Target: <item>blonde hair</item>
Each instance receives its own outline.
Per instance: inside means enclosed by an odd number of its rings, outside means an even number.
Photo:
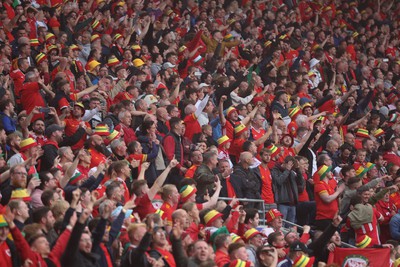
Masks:
[[[168,199],[169,195],[171,195],[173,192],[174,187],[176,190],[176,186],[171,184],[166,184],[168,185],[165,185],[161,188],[159,193],[160,193],[162,200],[166,201]]]
[[[132,223],[134,224],[130,224],[127,230],[128,236],[130,241],[132,242],[132,241],[134,237],[134,235],[138,229],[142,227],[146,228],[146,224],[142,223]]]
[[[57,220],[64,217],[65,213],[68,209],[70,206],[70,205],[67,201],[60,199],[55,202],[54,202],[52,207],[51,210],[55,219],[56,220]]]

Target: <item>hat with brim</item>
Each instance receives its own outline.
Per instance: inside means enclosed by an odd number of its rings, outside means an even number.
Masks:
[[[226,116],[229,117],[230,115],[231,114],[236,111],[237,111],[235,107],[232,106],[230,107],[226,110]]]
[[[192,195],[193,196],[197,191],[197,189],[190,185],[184,185],[186,186],[182,187],[180,191],[181,201],[184,202],[188,201]]]
[[[74,44],[70,46],[70,50],[71,49],[74,51],[80,51],[81,49],[76,45]]]
[[[107,65],[110,67],[118,65],[120,62],[118,59],[119,58],[117,58],[113,56],[114,57],[110,57],[107,62]]]
[[[367,129],[363,128],[359,128],[358,130],[357,128],[356,135],[357,137],[364,138],[369,138],[369,131]]]
[[[211,226],[211,224],[219,218],[222,217],[222,214],[219,212],[215,210],[213,210],[209,211],[204,217],[204,220],[206,224],[206,226]]]
[[[45,132],[45,136],[49,138],[54,132],[59,131],[63,131],[64,129],[64,128],[56,124],[53,124],[46,127]]]
[[[34,47],[36,47],[40,45],[39,40],[35,38],[34,39],[30,39],[30,45]]]
[[[221,147],[225,144],[231,141],[231,140],[227,135],[223,135],[225,136],[220,137],[217,141],[219,147]]]
[[[280,217],[282,217],[283,216],[281,212],[279,210],[275,209],[271,209],[266,213],[266,217],[267,223],[272,222],[275,218]]]
[[[234,130],[236,136],[240,136],[241,135],[249,129],[243,124],[241,123],[235,127]]]
[[[317,170],[314,175],[314,177],[318,178],[318,180],[321,180],[325,178],[327,174],[331,171],[332,167],[333,166],[321,165]]]
[[[98,66],[102,64],[96,60],[92,60],[88,62],[87,65],[89,71],[92,71]]]
[[[124,37],[120,34],[118,33],[114,35],[113,40],[116,41]]]
[[[373,134],[374,137],[377,138],[381,136],[385,135],[385,131],[383,129],[379,128],[380,129],[375,130]]]
[[[100,35],[98,34],[93,34],[91,37],[91,41],[92,43],[96,41],[96,40],[100,40]]]
[[[20,147],[19,151],[22,152],[23,152],[33,147],[39,146],[38,145],[38,143],[32,138],[30,137],[25,139],[20,142]]]
[[[311,59],[309,63],[310,67],[310,69],[311,69],[317,65],[320,61],[318,59],[314,58],[312,59]]]
[[[56,39],[56,36],[52,33],[48,33],[47,35],[46,33],[45,40],[46,42],[50,41],[52,39]]]
[[[82,102],[75,102],[74,106],[77,106],[81,108],[84,114],[85,111],[85,108]]]
[[[238,259],[231,261],[228,266],[229,267],[250,267],[251,265],[251,261],[245,261]]]
[[[47,47],[47,49],[48,53],[49,53],[54,50],[58,52],[58,48],[57,45],[51,45]]]
[[[47,59],[47,58],[46,54],[42,53],[39,53],[35,58],[36,62],[38,65],[42,63],[43,61]]]
[[[107,139],[110,143],[114,140],[120,138],[121,135],[119,131],[118,133],[118,131],[114,129],[107,137]]]
[[[24,200],[22,201],[27,202],[31,201],[31,199],[30,195],[27,190],[28,189],[20,188],[19,188],[12,191],[10,200]]]
[[[247,242],[252,238],[258,235],[262,235],[261,234],[257,229],[253,228],[252,228],[248,230],[244,233],[243,237]]]
[[[280,151],[280,150],[276,145],[272,144],[270,145],[267,147],[266,146],[267,151],[271,154],[271,157],[274,157],[278,155]]]
[[[233,244],[234,243],[235,243],[241,240],[243,240],[240,236],[234,233],[230,233],[231,239]]]
[[[363,166],[360,165],[356,170],[356,177],[362,178],[368,171],[368,169],[363,167]]]
[[[376,165],[374,163],[368,162],[367,163],[365,168],[368,170],[366,171],[368,171],[372,170]]]
[[[365,248],[369,246],[371,244],[372,240],[368,235],[358,235],[356,239],[356,247],[359,248]]]
[[[97,124],[94,130],[94,134],[104,137],[109,136],[110,134],[109,129],[107,124]]]
[[[78,171],[76,171],[74,175],[70,178],[69,182],[71,185],[75,185],[76,184],[85,177],[84,176],[84,175]]]
[[[144,65],[144,63],[142,59],[137,58],[133,60],[133,65],[138,68],[138,67],[142,67],[140,66]]]
[[[312,267],[314,263],[315,259],[314,257],[308,257],[304,254],[298,257],[294,260],[293,265],[295,267]]]

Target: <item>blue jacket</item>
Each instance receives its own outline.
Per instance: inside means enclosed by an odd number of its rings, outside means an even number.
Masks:
[[[400,214],[398,213],[392,217],[389,224],[390,228],[390,233],[392,238],[396,240],[400,240]]]
[[[3,125],[7,135],[12,133],[16,131],[16,122],[10,117],[2,112],[0,112],[0,115],[1,121]]]

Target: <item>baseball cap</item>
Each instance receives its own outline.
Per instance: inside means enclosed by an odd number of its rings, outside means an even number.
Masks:
[[[64,128],[56,124],[53,124],[49,126],[45,129],[45,133],[46,137],[50,137],[52,134],[53,133],[57,131],[63,131]]]

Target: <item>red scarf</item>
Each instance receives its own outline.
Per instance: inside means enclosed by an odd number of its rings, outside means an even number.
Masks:
[[[106,247],[103,243],[100,243],[100,247],[102,250],[106,258],[107,264],[107,266],[111,267],[113,266],[110,255]]]

